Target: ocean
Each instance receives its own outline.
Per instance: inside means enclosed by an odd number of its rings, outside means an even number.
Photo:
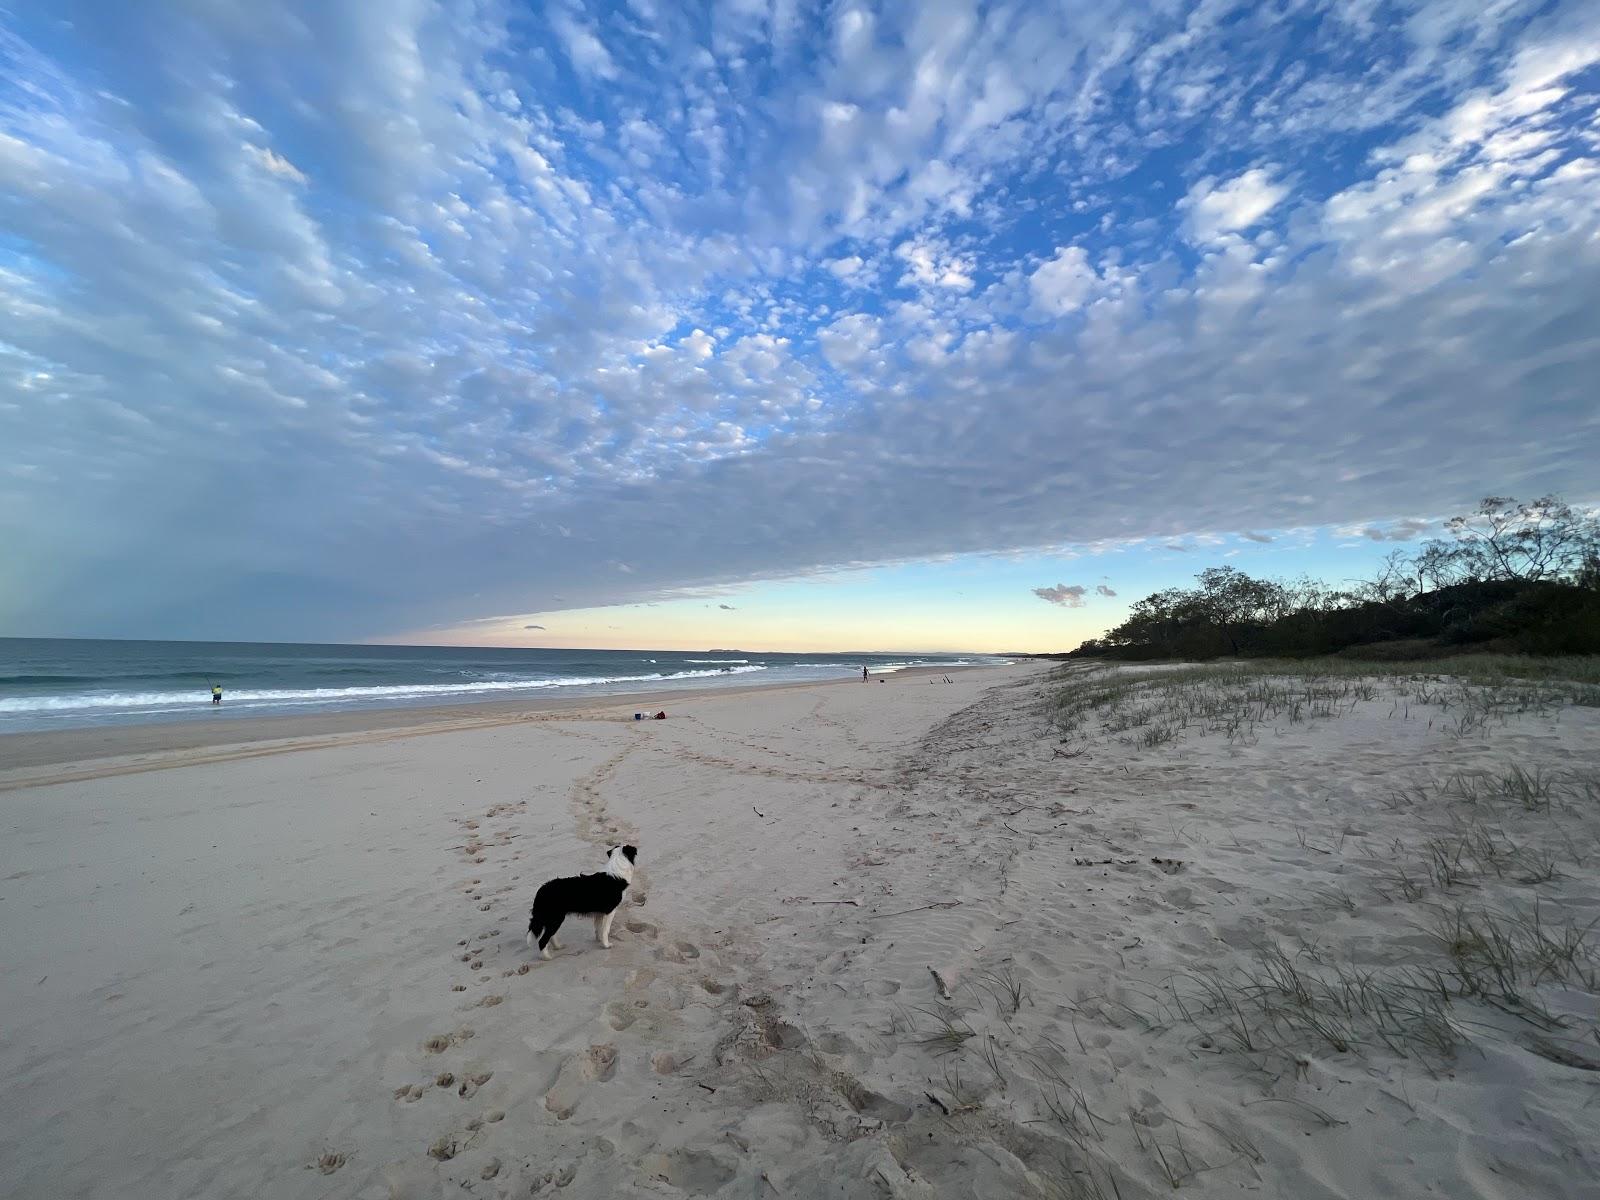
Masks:
[[[1007,661],[983,656],[525,649],[0,638],[0,733],[143,722],[313,713],[553,696],[579,696],[817,680],[896,671],[907,667],[981,665]],[[213,683],[224,687],[224,703],[214,709],[209,698]]]

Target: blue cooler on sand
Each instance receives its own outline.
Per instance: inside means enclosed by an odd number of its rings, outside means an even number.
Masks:
[[[636,712],[633,717],[634,720],[639,721],[644,718],[644,714],[641,712]]]

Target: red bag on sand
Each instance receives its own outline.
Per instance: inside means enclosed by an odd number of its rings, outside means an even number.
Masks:
[[[663,711],[658,711],[658,712],[653,719],[659,720],[666,719],[666,713]]]

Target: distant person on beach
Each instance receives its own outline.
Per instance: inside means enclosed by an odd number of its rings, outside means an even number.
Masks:
[[[864,665],[862,668],[862,681],[864,682],[868,681],[868,668]]]
[[[221,685],[213,684],[211,691],[212,704],[216,706],[220,705],[222,701],[223,691]]]

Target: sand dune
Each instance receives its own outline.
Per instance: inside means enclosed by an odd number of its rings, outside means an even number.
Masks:
[[[1552,946],[1600,913],[1600,794],[1600,709],[1523,704],[1462,727],[1460,706],[1401,682],[1231,725],[1216,712],[1166,736],[1159,700],[1118,695],[1062,726],[1056,695],[1105,685],[1017,668],[681,699],[667,722],[631,722],[628,702],[422,737],[357,735],[303,750],[142,769],[3,793],[5,1090],[0,1107],[12,1144],[0,1172],[5,1195],[66,1197],[821,1196],[1204,1195],[1525,1197],[1591,1195],[1600,1112],[1594,976],[1583,943],[1522,962],[1513,988],[1433,1001],[1410,983],[1455,964],[1440,924],[1537,913]],[[597,868],[607,843],[639,844],[639,878],[606,952],[579,921],[549,963],[522,945],[531,891],[550,874]],[[1521,797],[1497,787],[1512,765],[1543,772]]]

